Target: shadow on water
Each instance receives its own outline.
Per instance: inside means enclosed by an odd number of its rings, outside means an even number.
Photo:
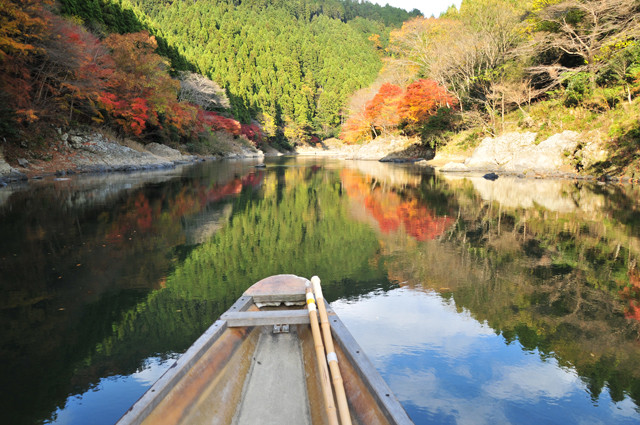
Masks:
[[[12,389],[0,402],[9,423],[30,424],[45,422],[74,395],[83,394],[105,378],[130,375],[144,368],[149,358],[167,359],[185,350],[248,286],[266,276],[283,273],[322,277],[327,298],[348,303],[398,290],[419,291],[437,295],[493,329],[509,345],[518,342],[523,349],[556,359],[560,366],[575,368],[596,402],[606,387],[614,402],[628,397],[640,402],[640,350],[637,345],[640,289],[636,263],[640,249],[640,233],[633,213],[639,194],[637,188],[500,179],[492,183],[481,178],[452,179],[406,167],[368,162],[277,159],[260,169],[242,161],[192,166],[172,173],[138,178],[114,176],[64,182],[44,182],[0,199],[0,317],[2,321],[0,387]],[[104,422],[114,422],[136,398],[113,405]]]

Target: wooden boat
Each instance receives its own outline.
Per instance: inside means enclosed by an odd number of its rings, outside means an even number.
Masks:
[[[310,315],[305,306],[305,288],[309,287],[307,279],[292,275],[277,275],[259,281],[246,291],[170,368],[119,420],[118,425],[147,424],[250,424],[254,425],[331,424],[322,394],[322,373],[319,369],[310,323]],[[349,414],[352,424],[412,424],[404,409],[341,321],[328,305],[326,309],[349,410]]]

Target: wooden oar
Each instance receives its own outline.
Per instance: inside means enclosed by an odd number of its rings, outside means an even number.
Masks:
[[[351,425],[351,419],[343,382],[336,355],[332,338],[330,326],[319,278],[318,276],[313,276],[311,280],[317,301],[320,319],[328,363],[336,396],[340,418],[342,425]]]
[[[338,419],[330,381],[322,338],[319,327],[317,313],[317,309],[314,296],[311,287],[307,281],[306,296],[307,304],[314,343],[316,352],[316,356],[320,375],[322,391],[325,402],[326,411],[330,425],[338,425]]]

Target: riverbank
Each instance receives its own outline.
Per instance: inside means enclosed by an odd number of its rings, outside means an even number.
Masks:
[[[75,131],[65,132],[59,131],[59,140],[45,149],[29,149],[15,146],[5,147],[5,155],[0,154],[0,185],[33,179],[39,179],[50,176],[62,176],[83,173],[102,173],[120,171],[138,171],[173,168],[177,165],[209,160],[218,160],[228,158],[263,158],[264,153],[242,140],[229,143],[225,153],[218,155],[197,155],[185,154],[168,146],[156,143],[144,145],[130,140],[118,140],[98,131]]]
[[[422,166],[435,168],[441,172],[455,174],[468,174],[489,173],[498,175],[510,175],[525,178],[552,178],[593,179],[616,182],[639,183],[637,175],[594,173],[598,165],[606,162],[610,154],[599,140],[587,139],[581,134],[573,131],[564,131],[539,142],[535,132],[509,132],[497,137],[486,137],[475,148],[457,149],[451,146],[446,146],[437,152],[421,144],[419,139],[399,136],[380,137],[361,145],[348,145],[337,139],[328,139],[318,144],[297,146],[292,154],[303,156],[323,156],[351,160],[363,160],[400,163],[412,163]],[[238,158],[258,158],[282,154],[269,146],[260,151],[243,139],[227,141],[224,151],[217,155],[199,155],[185,154],[176,149],[158,143],[142,144],[129,140],[118,140],[98,131],[82,131],[58,132],[59,139],[52,148],[37,150],[14,146],[9,149],[8,162],[0,152],[0,185],[52,176],[62,176],[81,173],[102,173],[118,171],[138,171],[173,168],[177,165],[202,161]]]
[[[315,145],[304,145],[296,147],[295,152],[297,155],[308,156],[328,156],[352,160],[374,160],[384,162],[413,162],[430,160],[434,158],[435,152],[431,149],[422,145],[419,139],[414,137],[410,138],[401,136],[381,136],[365,144],[349,145],[338,139],[328,139]]]
[[[299,155],[331,156],[346,159],[354,159],[375,160],[383,162],[406,162],[434,168],[444,173],[461,174],[491,173],[497,175],[509,175],[524,178],[551,178],[592,179],[615,182],[640,183],[639,175],[634,174],[632,162],[628,167],[615,169],[606,166],[612,155],[600,138],[592,137],[573,131],[563,131],[540,141],[536,132],[506,132],[498,137],[485,137],[475,148],[465,147],[446,146],[436,152],[423,146],[418,139],[398,136],[380,137],[368,143],[360,145],[346,145],[337,139],[331,139],[315,146],[304,146],[296,148]]]

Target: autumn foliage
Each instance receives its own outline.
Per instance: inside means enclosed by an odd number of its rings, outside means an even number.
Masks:
[[[401,87],[385,82],[371,101],[366,104],[365,109],[365,116],[369,121],[373,128],[381,128],[383,132],[387,132],[391,128],[397,127],[400,122],[400,116],[398,112],[402,99],[403,91]]]
[[[237,136],[245,136],[256,144],[262,140],[262,133],[256,125],[243,126],[237,121],[203,109],[193,104],[178,101],[179,82],[169,75],[167,61],[155,52],[159,45],[154,36],[145,31],[126,34],[111,34],[102,41],[73,20],[52,13],[53,2],[48,0],[0,0],[0,125],[0,132],[9,136],[13,128],[42,122],[64,125],[79,123],[96,123],[113,127],[124,135],[151,140],[174,141],[196,139],[202,134],[211,131],[225,131]]]
[[[415,126],[423,122],[436,113],[438,109],[443,107],[450,108],[455,107],[457,103],[456,99],[448,93],[446,89],[439,85],[433,80],[421,79],[412,83],[407,87],[399,106],[398,111],[402,119],[410,126]]]
[[[420,79],[403,88],[390,83],[383,84],[373,98],[365,104],[364,111],[355,111],[343,126],[341,137],[346,143],[353,143],[363,141],[372,136],[376,137],[381,134],[386,134],[401,128],[407,133],[417,133],[422,125],[426,123],[430,117],[436,114],[440,108],[447,108],[452,109],[457,107],[457,100],[443,87],[432,80]]]
[[[35,112],[31,105],[31,94],[36,87],[30,71],[31,65],[35,63],[37,55],[41,52],[37,45],[46,38],[49,25],[49,19],[43,9],[43,4],[50,4],[51,0],[0,0],[0,120],[4,120],[6,115],[16,115],[19,122],[24,120],[31,121],[37,119]]]
[[[363,204],[367,211],[376,221],[382,233],[390,234],[402,231],[416,240],[421,241],[433,240],[439,237],[455,222],[451,217],[444,216],[438,216],[427,207],[416,199],[405,198],[391,190],[387,190],[373,184],[369,179],[354,171],[344,169],[341,173],[341,178],[347,194],[352,199]]]

